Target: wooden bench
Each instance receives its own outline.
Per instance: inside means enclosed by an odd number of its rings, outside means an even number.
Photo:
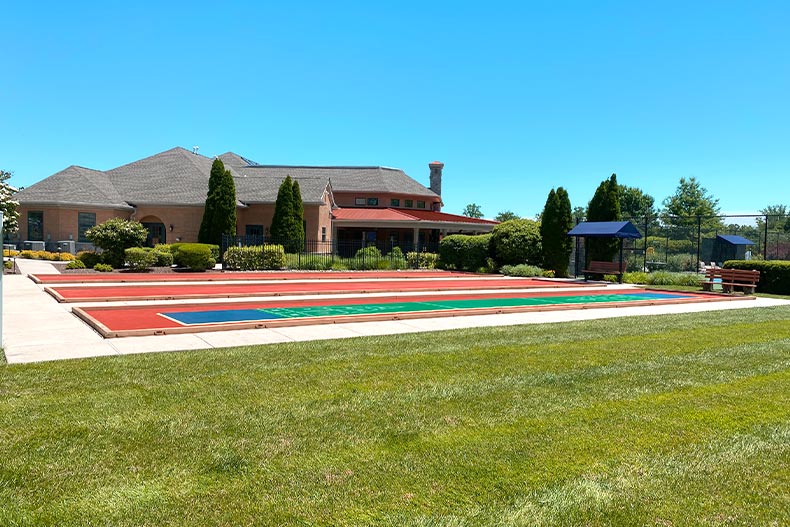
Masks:
[[[587,269],[582,271],[587,281],[589,275],[613,275],[617,276],[619,281],[622,282],[622,278],[625,268],[625,262],[591,261]]]
[[[728,269],[722,268],[708,268],[706,271],[706,279],[700,283],[705,291],[713,291],[713,285],[718,284],[722,286],[722,291],[726,293],[731,293],[738,288],[745,293],[750,294],[754,293],[755,289],[760,277],[760,272],[755,270]]]

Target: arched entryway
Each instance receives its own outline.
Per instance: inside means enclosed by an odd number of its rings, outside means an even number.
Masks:
[[[158,217],[149,215],[141,219],[140,223],[148,230],[148,234],[146,242],[146,246],[151,247],[155,246],[157,244],[162,244],[166,243],[166,230],[164,222]]]

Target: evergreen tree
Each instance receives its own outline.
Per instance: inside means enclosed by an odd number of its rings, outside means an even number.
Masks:
[[[298,232],[294,232],[294,218],[296,214],[296,207],[294,201],[294,192],[292,180],[290,176],[286,176],[279,188],[275,205],[275,209],[270,230],[272,242],[289,245],[286,250],[290,249],[290,242],[296,238],[298,239]]]
[[[229,170],[224,170],[223,174],[215,191],[213,204],[214,212],[214,221],[211,226],[210,230],[209,243],[221,245],[222,235],[236,236],[236,230],[237,214],[235,184],[232,174]]]
[[[294,179],[292,183],[292,197],[293,211],[292,228],[294,235],[293,239],[295,248],[302,248],[304,245],[305,234],[304,219],[304,210],[299,183]]]
[[[566,234],[574,227],[575,223],[571,207],[571,204],[568,193],[562,186],[557,189],[557,197],[559,204],[558,220],[561,237],[560,250],[558,256],[558,268],[555,270],[556,276],[563,277],[567,275],[567,270],[569,265],[571,253],[573,252],[574,240]]]
[[[593,222],[614,221],[619,221],[621,217],[619,198],[619,189],[616,178],[616,174],[612,174],[610,178],[601,182],[588,206],[587,215],[587,221]],[[586,238],[585,242],[587,262],[594,261],[612,261],[619,250],[619,243],[618,239],[600,238]]]
[[[201,243],[215,243],[210,241],[212,226],[217,220],[215,216],[214,203],[212,197],[216,192],[224,175],[225,171],[224,163],[217,157],[213,162],[209,177],[207,197],[204,208],[204,212],[199,231],[198,240]]]
[[[543,211],[540,229],[542,239],[543,261],[544,268],[555,272],[555,276],[562,277],[567,276],[567,270],[573,245],[572,239],[566,235],[573,226],[573,221],[570,203],[567,192],[560,186],[556,192],[553,188],[549,194]]]

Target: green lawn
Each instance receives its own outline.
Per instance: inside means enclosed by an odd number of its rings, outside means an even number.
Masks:
[[[790,521],[790,307],[446,332],[98,359],[0,367],[0,525],[188,525],[390,525],[394,526],[551,525],[787,525]]]

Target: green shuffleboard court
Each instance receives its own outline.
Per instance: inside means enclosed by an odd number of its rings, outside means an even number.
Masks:
[[[651,292],[636,292],[611,294],[539,296],[512,298],[502,298],[490,297],[470,299],[454,299],[425,301],[346,304],[315,306],[256,308],[195,311],[184,311],[164,312],[159,314],[185,325],[191,325],[262,321],[267,320],[293,319],[421,312],[435,311],[465,310],[576,304],[615,303],[692,298],[692,295]]]

